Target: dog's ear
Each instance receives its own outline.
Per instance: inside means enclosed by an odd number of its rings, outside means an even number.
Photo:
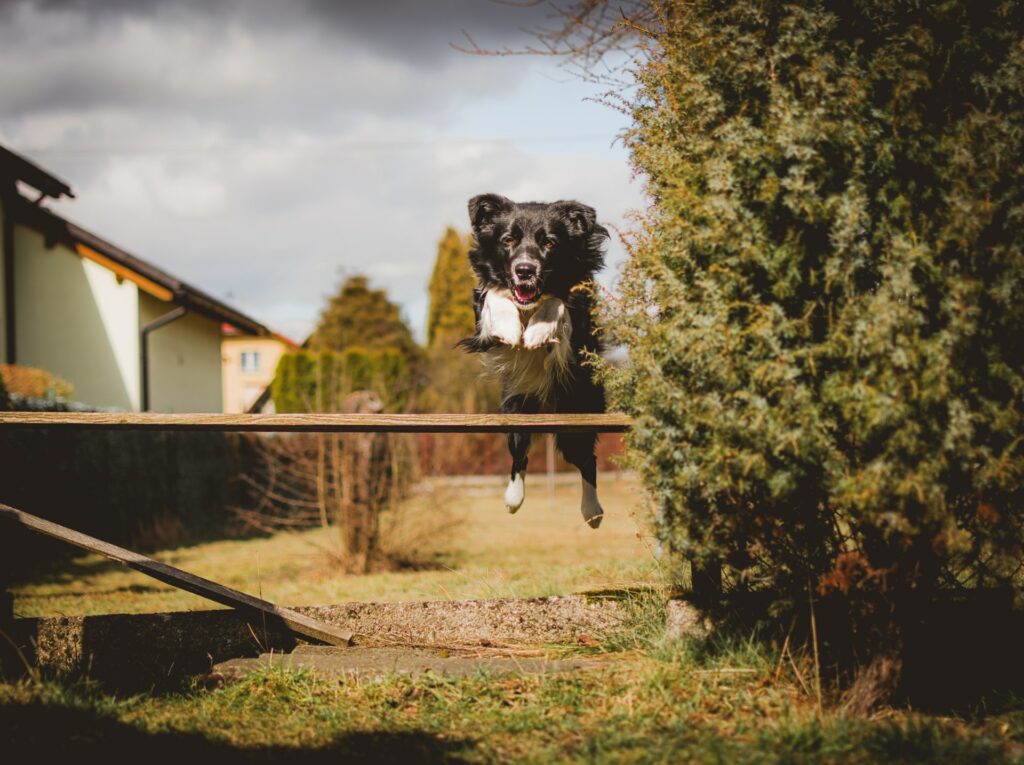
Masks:
[[[594,231],[596,223],[596,210],[586,205],[573,201],[562,201],[554,204],[570,236],[577,237],[589,236]]]
[[[512,209],[514,203],[505,197],[495,194],[481,194],[469,200],[468,207],[470,219],[474,233],[488,233],[493,228],[495,217]]]

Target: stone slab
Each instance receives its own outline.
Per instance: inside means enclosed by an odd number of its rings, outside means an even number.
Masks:
[[[327,647],[314,651],[303,650],[311,647],[301,646],[291,653],[266,653],[257,658],[232,659],[215,665],[210,677],[216,682],[230,682],[235,681],[256,670],[271,666],[308,669],[319,674],[346,679],[377,680],[395,674],[417,677],[431,674],[449,678],[459,678],[482,674],[499,676],[514,674],[553,674],[601,668],[602,662],[585,659],[553,659],[515,656],[458,654],[432,649],[393,647],[359,647],[345,648]]]
[[[28,661],[48,676],[86,676],[127,692],[180,687],[192,676],[209,674],[215,664],[237,658],[255,658],[265,653],[289,653],[298,644],[292,633],[226,609],[189,612],[16,619],[9,632]],[[544,598],[400,603],[352,603],[329,606],[298,607],[294,610],[354,631],[361,645],[457,648],[578,644],[621,628],[628,615],[619,601],[574,595]],[[2,671],[10,674],[20,671],[20,660],[3,659]]]

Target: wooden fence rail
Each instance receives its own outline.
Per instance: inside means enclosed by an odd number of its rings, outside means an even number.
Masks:
[[[129,413],[0,412],[0,428],[43,427],[64,429],[251,432],[314,432],[489,433],[519,432],[540,433],[601,432],[614,433],[628,431],[633,421],[629,416],[621,414],[541,414],[519,415],[471,414],[193,414]]]

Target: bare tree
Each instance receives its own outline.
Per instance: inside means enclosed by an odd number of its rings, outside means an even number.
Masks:
[[[590,80],[618,85],[626,84],[621,71],[643,49],[639,42],[665,23],[660,4],[657,0],[494,0],[503,4],[528,8],[544,7],[548,9],[547,22],[526,29],[536,42],[521,48],[486,49],[478,45],[468,30],[463,30],[464,42],[452,45],[458,50],[475,55],[501,56],[524,55],[561,57],[575,74]]]

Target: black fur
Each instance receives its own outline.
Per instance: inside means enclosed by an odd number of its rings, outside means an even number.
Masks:
[[[603,247],[609,233],[596,222],[595,209],[574,201],[516,203],[498,194],[482,194],[469,200],[469,213],[475,244],[468,257],[479,282],[473,293],[478,332],[458,344],[467,351],[485,353],[501,344],[497,340],[480,337],[481,310],[486,293],[492,289],[510,290],[525,285],[528,291],[555,296],[565,303],[572,324],[570,373],[555,381],[545,402],[531,395],[511,394],[503,380],[501,413],[534,413],[543,409],[561,413],[604,412],[605,404],[603,389],[593,380],[591,369],[583,364],[587,354],[602,350],[592,322],[593,298],[589,283],[604,264]],[[593,486],[596,480],[595,433],[559,434],[556,442],[565,459],[580,470],[584,480]],[[530,435],[508,434],[513,474],[525,472]]]

